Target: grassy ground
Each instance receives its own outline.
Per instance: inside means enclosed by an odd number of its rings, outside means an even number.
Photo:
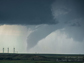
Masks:
[[[51,61],[52,62],[48,61],[33,61],[21,60],[10,60],[12,61],[6,60],[0,60],[0,63],[84,63],[82,62],[53,62]]]
[[[72,57],[73,58],[73,57],[82,57],[82,59],[84,59],[84,55],[58,55],[58,54],[11,54],[9,53],[9,54],[2,53],[0,54],[0,63],[84,63],[84,62],[53,62],[56,61],[57,58],[65,58],[65,57]],[[32,60],[39,60],[39,61],[32,61]],[[40,61],[40,60],[46,60],[46,61]],[[48,60],[49,60],[49,61]],[[51,60],[52,60],[52,61]],[[51,61],[51,62],[50,61]]]

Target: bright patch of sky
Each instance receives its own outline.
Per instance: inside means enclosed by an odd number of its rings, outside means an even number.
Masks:
[[[16,50],[17,53],[17,51],[20,52],[26,52],[27,45],[26,42],[27,36],[32,32],[29,28],[28,30],[26,26],[16,25],[1,25],[0,28],[0,52],[2,52],[2,49],[4,46],[5,50],[3,51],[7,52],[7,48],[9,47],[9,52],[12,53],[13,51],[14,46]]]

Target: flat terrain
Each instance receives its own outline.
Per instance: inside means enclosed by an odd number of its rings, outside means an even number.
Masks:
[[[84,55],[82,54],[22,54],[8,53],[0,53],[0,63],[84,63]]]
[[[11,60],[13,61],[5,60],[4,61],[0,61],[0,63],[84,63],[82,62],[59,62],[47,61],[31,61],[19,60],[13,60],[15,61]]]

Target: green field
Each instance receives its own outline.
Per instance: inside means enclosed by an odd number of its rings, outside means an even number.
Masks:
[[[6,60],[1,60],[0,63],[84,63],[82,62],[59,62],[47,61],[33,61],[21,60],[10,60],[12,61]]]
[[[79,55],[71,54],[19,54],[5,53],[0,53],[0,63],[84,63],[84,55],[80,55],[79,53]]]

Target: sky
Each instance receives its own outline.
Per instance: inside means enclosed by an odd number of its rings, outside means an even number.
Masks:
[[[84,49],[83,51],[84,45],[84,0],[0,0],[0,52],[3,52],[3,50],[1,49],[5,48],[5,53],[7,53],[7,48],[9,48],[9,52],[12,53],[13,53],[13,48],[15,48],[15,51],[19,53],[43,53],[66,54],[84,54]]]

